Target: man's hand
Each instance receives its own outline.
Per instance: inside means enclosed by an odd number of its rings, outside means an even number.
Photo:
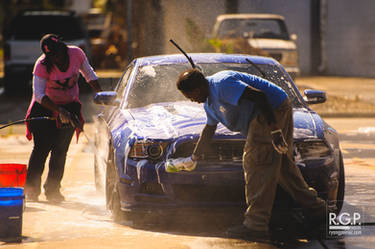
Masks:
[[[191,171],[195,169],[196,167],[197,161],[193,160],[192,157],[188,157],[186,158],[182,158],[170,159],[169,158],[165,164],[165,168],[166,172],[171,173],[178,172],[183,170],[187,171]]]
[[[285,140],[281,129],[277,129],[279,130],[275,130],[271,131],[272,143],[275,149],[278,153],[283,154],[287,153],[288,149],[288,145]]]

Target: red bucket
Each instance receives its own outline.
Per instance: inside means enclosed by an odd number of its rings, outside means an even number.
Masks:
[[[27,166],[24,164],[0,164],[0,187],[24,187],[26,180],[27,170]]]

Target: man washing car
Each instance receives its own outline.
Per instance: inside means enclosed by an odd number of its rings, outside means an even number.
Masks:
[[[207,121],[191,157],[172,162],[167,162],[166,167],[167,172],[172,172],[170,166],[176,170],[193,170],[201,155],[215,133],[216,127],[219,122],[232,131],[237,131],[246,136],[243,158],[243,166],[246,185],[245,189],[247,205],[243,225],[229,229],[228,233],[232,236],[250,238],[269,238],[269,225],[277,184],[287,191],[296,202],[309,211],[312,217],[323,221],[326,211],[326,202],[318,197],[316,191],[308,186],[294,162],[293,157],[293,122],[292,107],[287,95],[280,87],[259,77],[235,71],[222,71],[206,78],[198,69],[192,69],[184,72],[178,77],[177,86],[184,96],[194,102],[203,103],[207,117]]]

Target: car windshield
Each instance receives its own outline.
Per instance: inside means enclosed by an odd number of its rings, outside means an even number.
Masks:
[[[218,31],[217,37],[221,39],[230,38],[245,37],[256,38],[279,39],[289,40],[289,36],[284,22],[279,19],[229,19],[223,21],[220,25]]]
[[[60,15],[27,15],[18,17],[14,22],[11,29],[12,36],[16,39],[34,40],[38,40],[44,35],[48,33],[52,33],[57,34],[61,36],[66,40],[70,40],[81,39],[86,36],[85,29],[84,31],[82,21],[79,17]]]
[[[175,64],[171,65],[149,65],[138,68],[138,72],[129,92],[127,100],[127,108],[132,108],[141,107],[155,103],[182,101],[188,101],[176,87],[176,82],[179,76],[182,72],[191,68],[189,64]],[[279,67],[271,65],[260,64],[258,65],[265,74],[268,79],[278,85],[286,91],[290,99],[295,107],[301,107],[302,104],[292,85],[287,76]],[[207,64],[198,64],[198,66],[202,71],[207,76],[223,70],[231,70],[249,73],[254,75],[261,76],[261,73],[253,66],[249,64],[225,63],[211,63]]]

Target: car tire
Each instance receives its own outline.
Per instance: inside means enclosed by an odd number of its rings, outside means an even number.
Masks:
[[[124,213],[121,209],[119,192],[118,189],[119,179],[114,163],[114,156],[113,149],[111,149],[107,164],[106,173],[105,191],[107,208],[111,211],[113,220],[116,222],[120,222],[125,219],[124,218]]]
[[[337,205],[336,203],[337,209],[337,213],[341,213],[340,212],[343,206],[345,191],[345,176],[344,165],[342,156],[341,151],[339,157],[340,162],[339,169],[339,180],[337,196]]]

